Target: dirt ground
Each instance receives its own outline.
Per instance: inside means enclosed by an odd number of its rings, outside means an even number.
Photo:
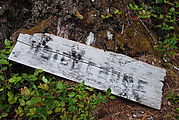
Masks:
[[[137,20],[133,17],[136,14],[125,7],[130,3],[139,4],[145,2],[145,4],[150,4],[152,0],[133,0],[135,1],[127,0],[0,0],[0,48],[4,47],[3,46],[3,40],[7,38],[12,40],[15,42],[19,34],[19,33],[23,33],[32,34],[40,32],[46,32],[50,33],[76,41],[83,43],[86,43],[87,38],[89,37],[90,33],[94,34],[95,41],[91,42],[91,46],[106,50],[124,54],[153,65],[161,67],[167,69],[167,75],[165,79],[163,91],[163,97],[162,106],[161,110],[155,110],[151,108],[120,98],[114,100],[110,100],[105,104],[100,104],[97,109],[94,113],[97,120],[175,120],[177,113],[175,109],[178,106],[173,104],[165,98],[172,91],[176,93],[179,92],[179,74],[178,70],[171,67],[167,65],[157,52],[153,50],[153,46],[156,40],[157,33],[154,29],[154,22],[150,19]],[[179,54],[176,54],[170,61],[173,65],[178,66],[179,64]],[[122,11],[122,14],[113,14],[117,10]],[[112,16],[104,19],[101,15],[105,16],[109,15],[110,12]]]

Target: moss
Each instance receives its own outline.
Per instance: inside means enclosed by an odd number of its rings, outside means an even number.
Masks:
[[[40,32],[42,32],[49,27],[51,27],[51,26],[55,19],[56,21],[57,18],[53,16],[50,16],[48,19],[42,20],[39,24],[32,28],[27,30],[28,29],[20,29],[14,33],[13,32],[12,39],[14,41],[16,41],[18,36],[19,36],[20,33],[26,34],[30,34],[30,35]]]
[[[126,48],[124,47],[129,48],[128,51],[129,54],[147,53],[151,53],[155,52],[153,51],[151,42],[149,36],[146,31],[142,31],[145,29],[142,26],[142,25],[135,24],[133,27],[130,27],[126,29],[125,30],[123,34],[120,34],[120,33],[117,35],[116,42],[120,47],[121,48],[125,49]]]

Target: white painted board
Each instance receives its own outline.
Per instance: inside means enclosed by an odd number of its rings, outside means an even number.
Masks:
[[[71,80],[76,82],[80,82],[85,81],[85,84],[100,90],[106,90],[107,88],[111,88],[113,94],[145,105],[157,109],[161,109],[162,91],[164,78],[166,75],[166,70],[151,65],[134,59],[130,57],[124,55],[102,50],[92,47],[73,41],[50,34],[45,34],[40,33],[32,35],[24,34],[20,34],[17,42],[8,59],[34,68],[41,69],[52,74]]]

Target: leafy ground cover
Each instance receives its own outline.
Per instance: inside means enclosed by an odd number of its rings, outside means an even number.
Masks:
[[[102,95],[100,92],[98,93],[92,88],[85,86],[84,82],[77,84],[73,84],[73,85],[65,83],[62,81],[58,81],[54,76],[45,74],[42,70],[34,69],[26,67],[27,70],[24,71],[22,67],[17,71],[17,64],[14,63],[7,60],[8,56],[11,51],[13,47],[10,41],[6,39],[5,42],[5,47],[2,51],[1,49],[0,58],[1,69],[0,74],[0,113],[1,111],[0,119],[32,119],[36,118],[45,120],[49,118],[51,119],[74,120],[79,120],[94,119],[93,113],[97,105],[102,102],[107,103],[107,97],[112,99],[116,98],[114,96],[110,96],[112,90],[108,89],[106,92],[106,96]]]

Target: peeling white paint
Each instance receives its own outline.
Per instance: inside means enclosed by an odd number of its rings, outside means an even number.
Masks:
[[[87,36],[86,44],[90,46],[91,44],[95,42],[95,40],[94,33],[90,32],[88,38]]]
[[[101,90],[107,90],[107,88],[111,88],[111,93],[118,96],[140,103],[151,107],[156,109],[160,109],[161,105],[162,97],[162,91],[164,78],[166,75],[166,70],[148,64],[134,59],[124,55],[102,50],[67,39],[50,34],[44,34],[40,33],[40,34],[29,35],[25,34],[20,34],[17,41],[16,45],[10,55],[8,59],[12,60],[25,65],[39,69],[43,69],[45,71],[58,76],[71,80],[75,82],[79,82],[85,81],[85,85]],[[90,36],[90,44],[94,39],[94,35],[91,31]]]

